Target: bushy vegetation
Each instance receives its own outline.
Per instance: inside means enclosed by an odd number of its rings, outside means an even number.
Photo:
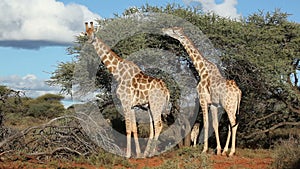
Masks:
[[[26,119],[32,118],[28,123],[34,121],[38,122],[38,120],[32,120],[35,118],[42,120],[50,119],[64,114],[66,110],[61,102],[64,97],[60,95],[54,94],[45,94],[39,97],[35,98],[30,98],[26,97],[26,94],[20,91],[16,91],[9,88],[5,86],[0,86],[0,94],[1,100],[0,104],[1,116],[1,124],[4,123],[10,125],[21,125],[22,123],[26,123]]]
[[[298,134],[294,136],[292,134],[289,139],[285,140],[280,140],[280,141],[275,147],[274,157],[275,157],[274,163],[272,164],[274,168],[281,169],[296,169],[300,168],[300,143],[300,135],[298,132]]]

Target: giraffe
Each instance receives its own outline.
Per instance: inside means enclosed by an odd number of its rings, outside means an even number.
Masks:
[[[161,114],[168,104],[170,96],[169,91],[163,81],[159,79],[145,75],[137,65],[120,57],[115,53],[100,39],[96,37],[93,22],[90,22],[91,27],[90,28],[87,22],[85,23],[86,31],[85,33],[88,38],[88,42],[93,45],[96,52],[100,59],[106,67],[116,80],[118,84],[117,91],[116,89],[117,97],[120,99],[124,113],[126,131],[127,143],[126,156],[128,159],[131,155],[131,134],[133,134],[136,148],[136,153],[139,158],[141,156],[141,152],[139,143],[138,139],[137,130],[136,120],[134,108],[137,107],[141,107],[149,109],[148,113],[150,117],[150,134],[146,149],[144,153],[144,157],[149,154],[151,141],[157,141],[163,126],[162,123]]]
[[[195,123],[192,129],[191,134],[191,140],[193,143],[193,147],[196,147],[197,137],[198,139],[199,131],[200,123]]]
[[[218,126],[218,107],[221,106],[224,108],[227,113],[230,122],[228,134],[225,146],[222,155],[226,155],[231,135],[232,137],[232,141],[231,150],[228,156],[233,156],[235,153],[235,147],[236,133],[238,125],[236,117],[239,113],[239,108],[241,97],[241,91],[237,85],[234,80],[226,80],[221,74],[217,66],[203,57],[199,50],[195,47],[193,42],[184,34],[183,28],[177,27],[171,28],[162,28],[163,33],[177,40],[182,44],[192,61],[200,77],[200,81],[197,86],[197,93],[198,91],[200,105],[203,113],[204,129],[204,144],[203,153],[207,152],[208,148],[208,113],[209,107],[212,114],[213,123],[213,127],[215,132],[217,145],[217,155],[221,154],[221,147],[219,139]]]

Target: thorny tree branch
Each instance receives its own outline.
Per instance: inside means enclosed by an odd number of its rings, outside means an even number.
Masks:
[[[250,122],[249,125],[250,126],[258,122],[259,121],[261,121],[273,116],[273,115],[277,115],[278,113],[279,112],[274,112],[272,113],[267,115],[260,118],[258,118]]]
[[[275,129],[280,127],[282,126],[289,125],[296,126],[300,125],[300,122],[283,122],[279,123],[269,128],[270,129],[260,130],[252,133],[249,135],[243,137],[246,139],[247,139],[255,137],[257,135],[258,135],[269,132],[275,130]]]

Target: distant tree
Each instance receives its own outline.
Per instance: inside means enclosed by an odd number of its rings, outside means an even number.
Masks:
[[[57,117],[65,112],[65,108],[64,107],[61,103],[60,101],[64,98],[63,96],[54,94],[46,94],[34,99],[33,99],[27,102],[28,107],[29,107],[27,112],[26,113],[27,116],[31,116],[37,118],[45,119]]]
[[[40,101],[51,102],[49,103],[54,102],[60,102],[63,98],[64,100],[64,96],[56,94],[45,94],[43,95],[38,97],[34,100]]]

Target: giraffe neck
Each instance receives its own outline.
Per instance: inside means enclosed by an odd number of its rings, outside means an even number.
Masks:
[[[207,71],[206,72],[208,73],[207,63],[209,63],[209,61],[203,57],[199,51],[194,45],[193,43],[187,36],[183,35],[178,39],[183,46],[194,64],[194,65],[200,76],[201,76],[201,72]]]
[[[111,50],[109,46],[108,46],[102,41],[98,38],[96,36],[95,41],[94,43],[93,41],[93,45],[96,51],[97,55],[98,55],[105,66],[109,71],[110,73],[114,74],[117,69],[119,63],[124,61],[123,60],[122,58],[121,58],[115,53]]]
[[[221,74],[217,66],[216,65],[205,58],[204,58],[197,48],[196,48],[194,44],[186,35],[182,34],[179,39],[178,39],[183,46],[187,52],[193,63],[198,73],[201,78],[201,80],[211,79],[213,76],[214,78],[222,81],[226,80]],[[212,83],[214,83],[214,81],[209,82]]]
[[[110,47],[106,45],[103,41],[96,37],[95,40],[95,42],[93,42],[93,45],[95,49],[97,54],[100,58],[102,62],[109,71],[114,77],[119,82],[123,80],[132,78],[135,74],[140,73],[140,69],[136,65],[131,62],[125,60],[120,57],[114,52],[110,49]]]

